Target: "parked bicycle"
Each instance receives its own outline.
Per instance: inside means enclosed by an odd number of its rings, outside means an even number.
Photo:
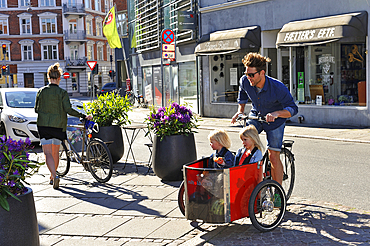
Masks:
[[[290,140],[284,140],[280,153],[280,159],[282,163],[283,167],[283,177],[282,186],[285,192],[287,201],[289,199],[292,193],[294,185],[295,177],[295,173],[294,154],[292,153],[292,149],[294,141]],[[258,116],[258,117],[240,114],[237,119],[237,120],[244,128],[247,124],[247,120],[250,119],[257,120],[261,122],[266,122],[264,117]],[[266,170],[263,172],[271,178],[271,164],[268,153],[267,148],[262,159],[264,169]]]
[[[92,131],[98,132],[100,127],[94,122],[86,120],[81,120],[82,124],[74,125],[70,125],[67,127],[72,127],[77,129],[82,132],[82,138],[81,145],[82,143],[81,153],[77,150],[72,143],[70,138],[62,142],[59,153],[60,159],[58,168],[56,172],[61,177],[65,176],[68,172],[70,168],[70,163],[72,159],[78,163],[83,165],[84,169],[92,174],[92,175],[98,182],[103,183],[107,182],[111,178],[113,170],[113,163],[111,155],[109,150],[107,146],[101,139],[97,138],[92,138]],[[85,153],[85,148],[86,150],[86,156]],[[68,134],[68,128],[67,131]]]
[[[135,105],[135,102],[137,102],[140,107],[147,108],[148,105],[146,101],[143,96],[144,95],[139,94],[137,95],[131,90],[126,90],[126,94],[129,100],[131,105]]]

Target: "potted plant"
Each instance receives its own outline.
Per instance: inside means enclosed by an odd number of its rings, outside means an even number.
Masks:
[[[0,222],[0,236],[2,245],[39,245],[39,240],[38,225],[32,189],[26,187],[25,184],[29,184],[24,180],[36,173],[43,163],[36,163],[29,160],[29,151],[32,149],[30,139],[16,141],[3,135],[0,139]]]
[[[152,164],[153,162],[153,169],[156,175],[163,180],[167,181],[182,180],[182,173],[181,171],[183,164],[196,160],[196,150],[194,136],[195,130],[198,126],[197,123],[198,119],[188,107],[173,102],[167,107],[162,107],[157,110],[153,107],[151,108],[151,112],[145,121],[147,124],[149,131],[154,132]]]
[[[93,132],[93,136],[97,137],[106,142],[111,153],[114,164],[122,158],[124,151],[123,137],[121,127],[126,124],[130,124],[130,121],[128,119],[128,113],[131,109],[131,106],[126,96],[124,97],[120,96],[119,93],[112,92],[99,95],[97,99],[89,103],[84,103],[84,109],[87,114],[93,116],[93,121],[98,124],[100,129],[98,133]]]

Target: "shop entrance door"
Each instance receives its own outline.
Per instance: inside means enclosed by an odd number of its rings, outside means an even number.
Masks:
[[[24,87],[27,88],[34,88],[34,78],[33,73],[24,73]]]

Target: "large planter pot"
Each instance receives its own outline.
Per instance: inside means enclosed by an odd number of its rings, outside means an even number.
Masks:
[[[194,161],[197,158],[195,142],[194,138],[194,134],[189,134],[188,136],[184,135],[179,135],[165,136],[161,142],[160,137],[154,136],[153,149],[153,170],[156,175],[164,181],[178,181],[183,179],[182,168],[184,164]]]
[[[113,126],[99,127],[99,129],[100,129],[98,133],[93,132],[93,137],[101,139],[102,141],[106,143],[109,149],[114,163],[118,162],[122,157],[124,153],[124,147],[122,131],[120,126],[114,125]]]
[[[0,207],[0,245],[23,245],[38,246],[40,245],[39,238],[38,224],[37,219],[35,206],[32,189],[28,188],[28,191],[18,197],[22,202],[20,202],[11,197],[7,199],[10,207],[10,211],[7,211]]]

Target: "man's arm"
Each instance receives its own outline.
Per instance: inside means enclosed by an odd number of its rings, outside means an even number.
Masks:
[[[291,113],[287,110],[283,109],[283,110],[276,111],[271,113],[268,113],[266,116],[266,121],[269,122],[274,122],[276,118],[289,118],[291,117]]]

